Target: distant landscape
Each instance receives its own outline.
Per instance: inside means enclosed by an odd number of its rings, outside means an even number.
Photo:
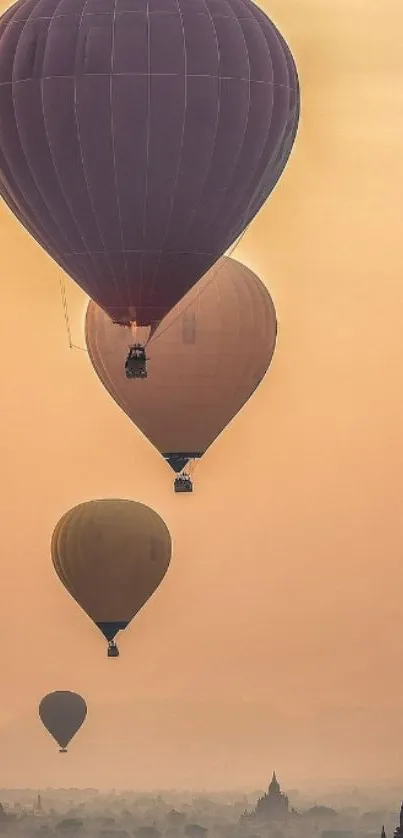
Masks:
[[[399,789],[364,790],[357,787],[335,786],[317,797],[305,794],[296,789],[283,791],[274,771],[267,790],[250,793],[198,793],[174,790],[145,793],[130,791],[102,793],[95,789],[1,789],[0,831],[11,835],[32,836],[93,836],[97,838],[213,838],[380,838],[384,834],[389,838],[403,838],[403,821],[401,824]]]

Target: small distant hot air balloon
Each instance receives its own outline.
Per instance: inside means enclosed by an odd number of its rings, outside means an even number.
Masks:
[[[102,499],[82,503],[65,513],[56,526],[51,540],[51,552],[53,564],[59,578],[67,590],[98,627],[108,642],[108,657],[117,657],[119,653],[114,638],[119,631],[124,629],[152,595],[164,577],[171,559],[171,538],[166,525],[157,513],[143,504],[129,500],[111,499]]]
[[[293,146],[299,119],[299,88],[296,68],[289,48],[272,21],[250,0],[150,0],[146,2],[105,0],[18,0],[0,19],[0,193],[16,217],[53,258],[116,323],[153,328],[228,249],[255,216],[279,180]],[[146,375],[145,353],[128,359],[127,373]]]
[[[146,382],[127,382],[121,367],[127,351],[127,337],[94,302],[89,303],[86,319],[86,341],[90,359],[99,378],[109,393],[178,474],[190,461],[200,458],[254,392],[269,367],[275,349],[277,329],[275,308],[267,289],[251,270],[233,259],[224,256],[169,314],[156,332],[149,345],[149,374]],[[175,491],[192,491],[191,476],[187,473],[175,479]]]
[[[60,753],[66,753],[68,745],[82,725],[86,718],[87,712],[87,706],[85,700],[79,695],[70,691],[55,691],[46,695],[41,701],[39,705],[39,715],[42,722],[45,727],[58,744],[60,748]]]

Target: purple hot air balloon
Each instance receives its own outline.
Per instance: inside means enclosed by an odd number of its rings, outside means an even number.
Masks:
[[[274,25],[251,0],[19,0],[0,18],[0,191],[6,203],[35,239],[116,323],[156,325],[232,244],[264,203],[284,169],[296,134],[299,115],[298,77],[290,50]]]

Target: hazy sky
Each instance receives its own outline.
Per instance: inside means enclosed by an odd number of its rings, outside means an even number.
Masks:
[[[279,337],[274,363],[258,392],[198,465],[194,496],[173,495],[170,469],[103,390],[84,352],[68,350],[59,290],[61,271],[18,224],[5,207],[1,207],[0,383],[1,540],[0,633],[1,639],[0,784],[215,788],[263,785],[274,766],[285,786],[329,776],[375,778],[403,774],[403,638],[402,625],[403,581],[403,329],[402,143],[403,121],[402,0],[267,0],[265,8],[288,40],[298,64],[302,95],[302,118],[295,149],[281,182],[236,251],[236,257],[256,271],[271,291],[278,311]],[[64,511],[80,501],[103,496],[123,496],[146,502],[163,516],[174,538],[174,560],[158,593],[120,639],[121,659],[107,660],[101,636],[60,585],[50,563],[49,542],[53,526]],[[68,688],[84,694],[89,706],[88,720],[64,759],[37,720],[37,703],[46,691]],[[74,337],[81,345],[85,297],[66,279]]]

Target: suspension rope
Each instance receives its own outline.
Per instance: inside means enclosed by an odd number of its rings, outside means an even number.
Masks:
[[[88,350],[85,348],[77,345],[73,343],[71,329],[65,284],[63,278],[60,276],[59,281],[61,294],[62,306],[68,341],[69,347],[70,350],[74,349],[82,351],[88,354]]]

